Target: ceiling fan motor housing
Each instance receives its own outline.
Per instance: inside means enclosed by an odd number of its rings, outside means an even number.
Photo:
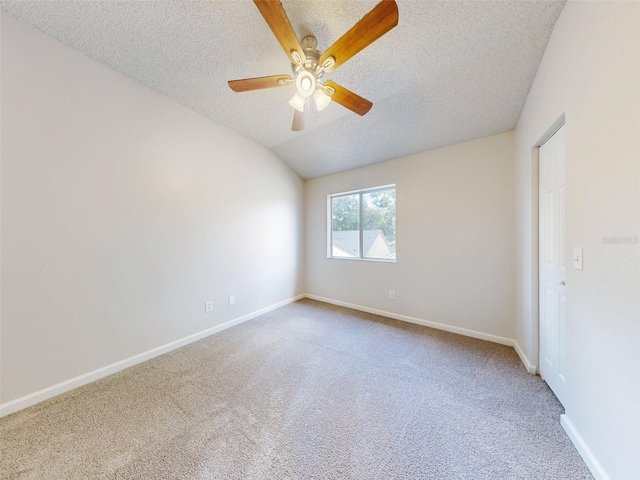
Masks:
[[[321,71],[317,76],[315,72],[318,66],[321,53],[317,49],[317,41],[315,37],[309,34],[302,39],[301,44],[306,58],[302,65],[292,64],[292,70],[296,75],[303,69],[312,73],[318,78],[322,75]]]

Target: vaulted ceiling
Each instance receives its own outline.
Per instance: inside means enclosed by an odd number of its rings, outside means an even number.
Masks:
[[[226,80],[291,73],[291,64],[252,0],[74,1],[2,1],[2,10],[140,83],[268,147],[303,178],[312,178],[514,129],[554,25],[566,1],[458,1],[398,0],[399,25],[326,77],[373,102],[371,111],[362,117],[333,102],[324,110],[310,115],[304,132],[292,132],[293,108],[287,103],[296,90],[294,86],[236,93],[229,88]],[[379,0],[281,0],[287,15],[299,38],[313,33],[322,52],[374,7]]]

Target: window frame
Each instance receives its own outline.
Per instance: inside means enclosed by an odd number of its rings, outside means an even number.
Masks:
[[[327,195],[327,258],[330,259],[356,261],[362,261],[388,263],[396,263],[397,258],[390,259],[382,258],[365,257],[363,250],[364,237],[363,224],[363,217],[362,198],[364,194],[393,189],[397,192],[396,184],[390,184],[386,185],[337,193]],[[358,194],[358,203],[359,209],[358,213],[359,241],[359,257],[341,257],[332,255],[333,249],[333,209],[332,200],[335,198],[348,196]],[[396,219],[397,217],[397,202],[396,204]]]

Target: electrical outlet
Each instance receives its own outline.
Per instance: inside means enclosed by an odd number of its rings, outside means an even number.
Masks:
[[[389,298],[391,299],[395,299],[395,291],[393,290],[389,290]]]
[[[211,312],[213,309],[213,301],[206,301],[205,304],[205,313]]]
[[[230,295],[228,299],[228,302],[229,306],[235,305],[235,295]]]

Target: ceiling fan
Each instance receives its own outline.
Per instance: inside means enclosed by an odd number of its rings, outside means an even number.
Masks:
[[[332,100],[362,116],[370,110],[373,104],[369,101],[330,80],[319,82],[323,75],[334,70],[362,50],[396,26],[398,22],[398,9],[395,0],[383,0],[322,54],[317,49],[317,42],[315,36],[309,35],[299,41],[288,19],[280,0],[253,0],[292,63],[293,77],[287,74],[228,81],[230,88],[238,92],[285,86],[295,83],[296,93],[289,102],[295,109],[292,130],[297,131],[304,129],[306,113],[313,108],[312,99],[318,111],[324,109]]]

